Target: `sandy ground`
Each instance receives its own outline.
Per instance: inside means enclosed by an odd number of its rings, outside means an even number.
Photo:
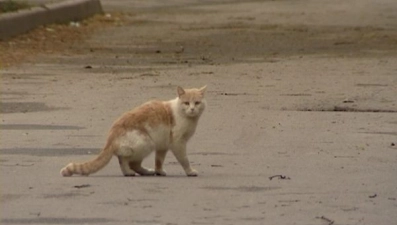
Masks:
[[[82,42],[75,43],[65,52],[38,55],[29,62],[1,70],[1,215],[1,224],[281,224],[327,225],[336,224],[367,224],[388,225],[397,224],[397,4],[394,0],[294,1],[118,1],[104,0],[103,4],[106,11],[125,11],[128,16],[124,25],[101,30]],[[166,160],[167,177],[123,177],[115,158],[105,169],[89,177],[60,177],[59,170],[69,161],[82,161],[93,158],[103,145],[110,125],[122,113],[150,99],[170,99],[176,95],[176,86],[196,87],[208,84],[208,108],[202,118],[196,134],[189,144],[189,158],[199,175],[195,178],[186,177],[171,153]],[[144,161],[146,166],[153,167],[153,156]]]

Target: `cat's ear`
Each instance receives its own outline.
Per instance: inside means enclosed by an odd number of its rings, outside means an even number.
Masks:
[[[202,95],[204,95],[205,91],[206,93],[207,85],[204,86],[199,89],[199,90]]]
[[[185,94],[185,90],[181,87],[179,85],[177,88],[177,92],[179,97]]]

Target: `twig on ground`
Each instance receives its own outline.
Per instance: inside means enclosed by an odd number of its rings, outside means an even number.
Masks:
[[[329,225],[333,225],[334,224],[334,220],[332,220],[324,216],[320,216],[322,217],[316,217],[317,219],[321,219],[327,222],[328,224]]]
[[[372,198],[378,197],[377,196],[378,195],[376,193],[367,197]]]
[[[268,178],[271,180],[274,178],[278,177],[280,179],[285,180],[289,180],[292,178],[282,175],[274,175]]]
[[[82,188],[90,187],[92,185],[88,184],[85,184],[81,185],[75,185],[74,187],[79,189]]]

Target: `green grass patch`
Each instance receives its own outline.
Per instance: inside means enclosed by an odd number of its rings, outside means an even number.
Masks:
[[[14,12],[22,9],[26,9],[32,7],[25,1],[20,1],[10,0],[6,0],[4,1],[0,1],[0,15],[1,13]]]

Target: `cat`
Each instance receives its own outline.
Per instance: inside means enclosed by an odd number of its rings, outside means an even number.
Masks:
[[[178,97],[172,100],[166,101],[150,101],[124,114],[118,119],[114,123],[111,128],[107,140],[106,145],[96,158],[90,161],[82,163],[70,163],[60,171],[62,176],[72,176],[73,174],[88,175],[96,172],[105,167],[115,154],[118,158],[121,170],[124,176],[134,176],[136,172],[140,175],[147,176],[153,175],[166,176],[166,172],[163,168],[164,159],[169,149],[174,155],[183,168],[187,176],[196,176],[199,174],[190,165],[186,152],[186,146],[188,141],[194,134],[200,117],[206,107],[206,101],[204,97],[206,90],[206,86],[200,88],[188,89],[184,89],[178,86],[177,91]],[[141,165],[144,158],[148,155],[155,150],[155,169],[146,168]]]

